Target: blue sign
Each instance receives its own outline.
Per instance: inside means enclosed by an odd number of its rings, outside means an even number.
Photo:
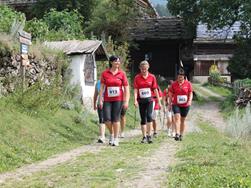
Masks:
[[[21,53],[23,54],[27,54],[28,52],[28,45],[24,44],[21,44]]]

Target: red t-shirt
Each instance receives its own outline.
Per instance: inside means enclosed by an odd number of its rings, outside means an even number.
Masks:
[[[155,110],[160,110],[160,106],[158,102],[157,97],[156,97],[154,92],[154,97],[153,97],[155,102],[154,109]],[[162,90],[161,92],[160,88],[156,89],[158,90],[159,97],[162,97],[163,95]]]
[[[173,105],[177,105],[181,107],[186,107],[188,106],[187,103],[189,99],[189,95],[192,91],[192,86],[190,82],[186,80],[184,80],[184,81],[181,85],[176,81],[172,84],[170,88],[170,92],[173,94],[172,103]]]
[[[122,86],[128,86],[128,81],[125,72],[124,72],[121,70],[119,70],[114,76],[113,73],[109,70],[111,69],[106,69],[108,70],[103,71],[101,75],[101,83],[105,85],[104,100],[105,101],[123,101],[123,91]]]
[[[152,100],[154,93],[154,89],[157,89],[157,82],[155,76],[152,74],[148,73],[148,75],[145,79],[141,73],[140,73],[136,75],[134,79],[134,88],[138,90],[138,94],[137,99],[143,99],[150,98],[152,102],[153,98]]]

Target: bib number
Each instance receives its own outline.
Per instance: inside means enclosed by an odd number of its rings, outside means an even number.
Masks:
[[[178,95],[177,98],[177,103],[179,104],[183,104],[187,103],[187,95]]]
[[[119,87],[108,87],[107,89],[108,93],[108,97],[116,97],[120,95],[120,92]]]
[[[140,98],[150,98],[151,96],[151,92],[150,88],[143,88],[139,89],[139,94]]]

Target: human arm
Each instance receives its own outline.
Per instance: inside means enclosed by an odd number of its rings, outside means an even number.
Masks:
[[[98,92],[97,85],[96,83],[95,88],[93,99],[93,106],[94,110],[97,110],[97,100],[99,93]]]
[[[137,99],[138,93],[138,89],[134,88],[134,103],[135,107],[138,107],[138,103]]]
[[[102,82],[101,84],[99,94],[99,108],[102,109],[103,107],[103,95],[105,88],[105,86]]]
[[[129,104],[130,94],[129,86],[127,85],[128,86],[124,86],[124,90],[123,101],[124,101],[123,108],[126,109],[127,109]]]

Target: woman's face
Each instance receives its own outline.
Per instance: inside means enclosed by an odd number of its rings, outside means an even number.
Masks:
[[[144,64],[140,66],[140,69],[141,73],[147,73],[149,68],[149,65],[145,64]]]
[[[184,80],[184,75],[178,75],[177,78],[178,82],[183,82]]]
[[[121,63],[120,60],[121,59],[118,59],[116,60],[111,63],[113,68],[119,68]]]

